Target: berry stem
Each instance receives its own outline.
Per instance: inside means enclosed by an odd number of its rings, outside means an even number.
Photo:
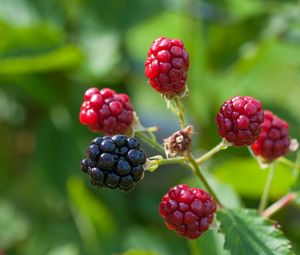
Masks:
[[[210,150],[200,157],[196,159],[197,164],[199,164],[200,165],[220,151],[223,150],[227,149],[232,144],[228,143],[224,138],[220,143]]]
[[[177,157],[168,159],[164,158],[160,158],[160,159],[153,161],[156,163],[154,164],[163,165],[170,164],[181,163],[185,163],[186,161],[184,157]]]
[[[280,157],[278,160],[279,162],[285,164],[287,166],[288,166],[292,168],[296,168],[296,169],[300,170],[300,165],[284,157]]]
[[[148,162],[147,169],[148,171],[152,172],[156,171],[158,167],[162,165],[173,164],[181,164],[181,165],[189,167],[189,165],[184,157],[178,157],[167,159],[169,158],[163,158],[162,156],[158,155],[156,156],[150,157]]]
[[[284,196],[269,207],[265,210],[263,211],[262,216],[266,218],[268,218],[278,211],[292,202],[297,198],[297,194],[293,192],[291,192]]]
[[[258,213],[262,215],[263,212],[265,208],[267,203],[270,190],[274,176],[275,172],[275,163],[271,163],[269,167],[269,173],[264,189],[259,206],[258,211]]]
[[[179,119],[180,125],[182,129],[186,128],[186,124],[184,116],[184,107],[179,98],[177,97],[174,98],[174,99],[176,107],[177,107],[177,112]]]
[[[144,133],[140,131],[138,131],[134,134],[150,146],[155,149],[159,152],[163,154],[164,154],[164,150],[163,146],[156,141],[152,139]]]
[[[220,207],[222,208],[223,206],[215,193],[211,187],[202,173],[198,164],[191,154],[190,154],[186,156],[186,160],[189,162],[194,173],[203,184],[207,190],[212,196],[219,206]]]

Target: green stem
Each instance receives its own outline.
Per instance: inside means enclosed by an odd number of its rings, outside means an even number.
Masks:
[[[214,199],[220,207],[224,207],[223,206],[213,190],[207,181],[202,173],[198,164],[195,159],[194,159],[192,155],[188,155],[186,158],[189,162],[194,173],[203,184],[207,190],[213,197]]]
[[[280,157],[278,160],[279,162],[285,164],[285,165],[290,167],[293,168],[298,168],[296,169],[300,170],[300,165],[284,157]]]
[[[191,255],[202,255],[202,253],[198,247],[197,240],[188,240],[187,238],[187,242],[188,248],[189,250]]]
[[[163,165],[172,164],[179,164],[186,167],[190,167],[190,166],[184,157],[179,157],[167,159],[159,155],[160,156],[155,156],[148,159],[147,170],[151,172],[153,172],[157,170],[159,166]]]
[[[139,131],[134,134],[150,146],[155,149],[159,152],[163,154],[164,154],[164,147],[156,141],[154,140],[153,140],[144,133]]]
[[[271,164],[270,165],[269,173],[264,189],[259,206],[258,211],[259,214],[262,214],[265,208],[268,201],[268,198],[270,190],[274,176],[275,172],[275,164],[273,163]]]
[[[227,149],[230,145],[227,141],[223,139],[220,143],[200,157],[196,159],[197,164],[201,164],[212,157],[213,156],[220,151],[223,150]]]
[[[286,206],[292,202],[297,198],[297,194],[293,192],[292,192],[290,193],[289,193],[277,201],[269,207],[264,211],[263,210],[262,216],[266,218],[268,218],[278,211]]]
[[[163,158],[156,160],[154,160],[154,163],[160,165],[174,164],[177,163],[185,163],[186,161],[184,157],[175,157],[177,158],[173,158],[167,159]]]
[[[182,129],[186,128],[186,124],[184,116],[184,107],[179,98],[177,97],[176,96],[174,100],[177,108],[177,112],[179,119],[180,125]]]

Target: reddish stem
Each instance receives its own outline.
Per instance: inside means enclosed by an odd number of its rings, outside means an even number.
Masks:
[[[298,194],[291,192],[293,193],[289,193],[283,197],[281,199],[277,201],[265,210],[262,214],[263,217],[268,218],[278,211],[292,202],[296,199],[297,195]]]

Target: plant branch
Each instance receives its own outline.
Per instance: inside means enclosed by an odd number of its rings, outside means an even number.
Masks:
[[[287,166],[288,166],[292,168],[298,168],[296,169],[300,170],[300,164],[298,164],[284,157],[280,157],[278,160],[279,162],[285,164]]]
[[[286,206],[292,202],[297,198],[297,194],[293,192],[292,192],[290,193],[289,193],[280,199],[270,206],[264,211],[263,210],[262,216],[266,218],[268,218],[278,211]]]
[[[188,162],[189,162],[194,173],[203,184],[207,190],[213,197],[215,201],[216,201],[219,206],[220,207],[222,208],[223,206],[215,193],[211,187],[202,173],[199,166],[196,161],[190,153],[186,158]]]
[[[163,154],[164,154],[164,147],[156,141],[152,139],[144,133],[140,131],[138,131],[135,133],[137,137],[138,137],[150,146],[155,149],[159,152]]]
[[[160,157],[162,158],[151,160],[151,159],[150,157],[150,161],[153,161],[154,164],[163,165],[170,164],[181,163],[185,163],[186,161],[187,160],[183,157],[177,157],[168,159],[164,158]]]
[[[184,116],[184,107],[179,98],[177,97],[175,97],[174,100],[177,108],[177,112],[179,119],[180,125],[182,129],[186,128],[186,124]]]
[[[259,206],[258,211],[259,214],[262,214],[265,208],[267,203],[270,190],[274,176],[275,172],[275,162],[271,163],[269,169],[269,173],[264,189]]]
[[[224,138],[220,143],[200,157],[196,159],[197,164],[201,165],[204,162],[209,159],[217,153],[222,150],[224,150],[231,146]]]

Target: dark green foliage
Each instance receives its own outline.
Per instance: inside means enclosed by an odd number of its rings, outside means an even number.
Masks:
[[[189,172],[176,165],[165,166],[154,173],[149,173],[134,192],[128,194],[93,189],[86,176],[80,170],[80,160],[84,158],[86,146],[95,135],[79,124],[78,115],[83,93],[90,86],[111,87],[119,93],[128,92],[139,117],[145,126],[159,125],[158,142],[179,128],[176,119],[168,112],[160,96],[154,92],[144,77],[144,62],[149,46],[157,36],[177,37],[183,40],[190,55],[190,69],[187,82],[190,92],[189,98],[184,101],[188,118],[195,128],[193,144],[196,153],[209,149],[219,141],[214,119],[221,102],[236,94],[244,95],[249,94],[261,100],[266,107],[289,121],[292,137],[300,138],[299,128],[300,124],[300,53],[299,49],[300,13],[298,1],[264,1],[230,0],[222,1],[136,0],[132,1],[72,0],[47,1],[41,0],[0,0],[0,229],[0,246],[7,255],[51,255],[108,254],[121,253],[129,249],[146,251],[139,253],[132,251],[127,254],[193,255],[206,254],[219,255],[223,242],[219,234],[210,231],[201,239],[188,244],[168,231],[159,217],[157,207],[162,195],[172,185],[191,179]],[[225,203],[236,205],[237,192],[247,207],[256,207],[266,173],[261,174],[245,149],[233,149],[216,156],[208,165],[210,173],[215,169],[216,177],[212,175],[211,182],[216,184],[218,178],[224,182],[217,189]],[[292,206],[277,216],[282,226],[293,226],[282,229],[295,246],[296,253],[300,253],[299,219],[299,210]],[[293,177],[289,169],[280,167],[271,194],[272,201],[282,196]],[[132,177],[137,181],[142,177],[142,169],[136,168]],[[299,178],[294,190],[299,191]],[[112,149],[109,145],[105,145],[109,154]],[[152,156],[155,152],[148,150],[147,155]],[[129,143],[133,150],[138,145]],[[217,245],[206,248],[207,243]],[[226,184],[234,187],[236,194]]]

